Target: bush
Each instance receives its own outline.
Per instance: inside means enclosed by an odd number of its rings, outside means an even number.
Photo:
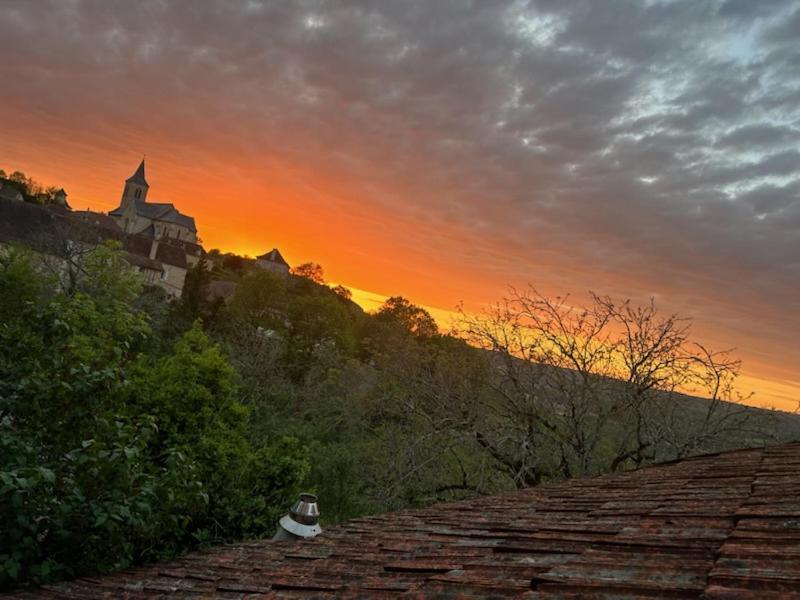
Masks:
[[[248,435],[248,412],[239,401],[230,363],[197,323],[164,353],[153,343],[146,317],[135,307],[140,287],[134,273],[122,262],[117,248],[105,245],[86,255],[80,278],[60,286],[37,270],[35,256],[15,249],[0,256],[0,524],[0,589],[122,568],[141,561],[169,556],[204,543],[272,533],[278,512],[285,507],[309,468],[305,450],[293,438],[262,439],[255,445]]]

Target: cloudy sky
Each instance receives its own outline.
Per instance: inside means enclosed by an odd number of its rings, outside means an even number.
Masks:
[[[293,264],[312,259],[324,265],[329,279],[380,295],[403,294],[424,305],[448,309],[462,299],[471,309],[502,296],[506,285],[532,282],[548,293],[596,291],[643,300],[654,295],[662,307],[695,317],[697,335],[717,347],[736,347],[760,402],[786,407],[800,395],[800,37],[799,0],[466,1],[425,0],[261,2],[2,0],[0,4],[0,121],[0,168],[22,170],[44,183],[65,186],[74,208],[114,209],[124,181],[146,152],[152,200],[171,201],[196,218],[205,245],[254,255],[278,246]]]

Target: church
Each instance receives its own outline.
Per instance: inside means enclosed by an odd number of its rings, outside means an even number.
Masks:
[[[194,218],[182,213],[171,203],[147,202],[149,186],[145,177],[145,163],[144,158],[134,173],[125,182],[119,207],[108,213],[122,232],[126,233],[124,245],[130,261],[143,275],[146,282],[160,286],[173,296],[180,296],[188,268],[197,264],[205,252],[199,242]]]
[[[145,178],[145,163],[144,158],[133,175],[126,180],[121,200],[120,206],[108,214],[115,219],[122,230],[127,233],[144,235],[156,239],[166,239],[197,244],[197,229],[193,217],[182,214],[172,203],[163,203],[147,202],[147,197],[149,186]]]

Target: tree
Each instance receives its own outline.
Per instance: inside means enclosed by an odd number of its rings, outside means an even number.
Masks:
[[[136,295],[126,272],[121,273],[107,248],[99,248],[73,292],[68,295],[53,285],[53,276],[37,272],[35,257],[28,252],[13,250],[0,259],[0,310],[4,311],[0,334],[0,518],[5,524],[0,533],[0,589],[21,581],[37,582],[88,572],[122,567],[173,537],[189,515],[203,501],[192,465],[172,449],[167,447],[158,467],[141,457],[155,429],[147,415],[131,415],[120,401],[128,383],[127,368],[147,334],[146,322],[125,303]]]
[[[270,534],[277,515],[291,500],[308,469],[307,452],[297,441],[287,436],[253,442],[247,436],[248,409],[238,400],[233,368],[218,346],[211,341],[198,322],[175,343],[173,352],[165,357],[143,356],[134,369],[127,404],[139,413],[152,415],[158,431],[157,443],[149,448],[156,458],[169,448],[180,448],[197,467],[198,477],[208,498],[207,508],[195,516],[194,529],[207,531],[208,541],[216,542]]]
[[[325,282],[323,269],[321,265],[312,262],[308,262],[292,268],[292,274],[309,280],[320,285],[324,285]]]
[[[276,516],[288,503],[308,469],[307,450],[295,439],[284,435],[250,438],[248,412],[238,399],[232,367],[218,346],[211,342],[197,323],[165,353],[152,340],[146,317],[137,308],[140,282],[113,246],[99,246],[89,253],[70,289],[55,285],[55,275],[37,270],[41,263],[31,252],[14,249],[0,254],[0,523],[0,589],[120,568],[190,548],[201,542],[271,535]]]
[[[317,293],[298,295],[292,298],[288,308],[288,314],[291,326],[290,337],[292,350],[297,354],[297,358],[304,362],[318,345],[331,342],[341,351],[347,355],[355,350],[355,338],[351,316],[336,296],[329,293]]]
[[[400,296],[394,296],[387,299],[377,312],[376,317],[379,322],[392,323],[399,326],[406,331],[420,338],[430,338],[438,335],[438,327],[432,316],[424,309],[411,303],[406,299]]]
[[[332,290],[336,295],[346,300],[352,300],[352,292],[346,287],[342,285],[338,285],[334,287],[333,286]]]
[[[460,334],[472,344],[490,351],[489,357],[498,375],[490,381],[496,395],[496,409],[504,418],[474,431],[478,444],[515,475],[521,485],[531,485],[553,476],[565,477],[601,472],[687,454],[719,442],[722,434],[748,431],[748,411],[735,403],[729,393],[739,367],[726,353],[709,352],[690,339],[691,322],[676,315],[661,316],[652,302],[644,307],[592,294],[590,304],[581,308],[565,298],[547,298],[531,288],[521,292],[516,290],[485,313],[475,316],[461,312]],[[709,395],[704,418],[692,420],[689,433],[676,431],[674,408],[683,405],[677,393],[683,389]],[[541,460],[552,455],[556,462]]]
[[[261,269],[256,269],[244,277],[238,285],[230,303],[230,313],[233,318],[247,325],[282,331],[287,325],[287,286],[286,279],[277,274]]]
[[[190,267],[187,272],[180,300],[174,306],[174,315],[181,323],[183,332],[198,319],[202,319],[208,326],[212,318],[212,304],[208,299],[208,287],[211,282],[211,275],[209,265],[204,254],[195,265]]]
[[[230,253],[226,253],[222,259],[222,264],[223,268],[238,274],[243,274],[247,266],[248,262],[246,258]]]

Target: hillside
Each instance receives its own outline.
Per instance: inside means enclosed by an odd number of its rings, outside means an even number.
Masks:
[[[119,243],[111,241],[81,254],[69,279],[38,255],[10,243],[0,255],[0,404],[0,519],[15,525],[0,532],[0,545],[14,549],[0,571],[3,588],[119,568],[179,553],[204,544],[272,536],[276,519],[300,488],[319,494],[327,524],[353,517],[525,487],[565,478],[620,470],[697,453],[800,437],[800,417],[717,402],[682,396],[613,379],[477,349],[466,339],[441,334],[429,313],[401,297],[392,297],[374,314],[366,313],[349,299],[345,289],[326,286],[319,265],[305,265],[285,276],[260,269],[244,258],[212,252],[188,272],[182,298],[171,301],[160,287],[146,287],[124,259]],[[221,282],[228,293],[218,297],[208,292]]]

